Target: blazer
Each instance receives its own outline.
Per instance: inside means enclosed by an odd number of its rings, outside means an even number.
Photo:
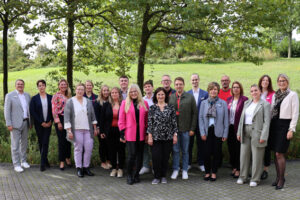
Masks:
[[[100,119],[101,119],[100,123],[100,127],[101,133],[103,133],[107,136],[109,133],[111,126],[112,128],[113,113],[112,104],[108,102],[105,102],[102,107],[101,115]],[[120,110],[119,108],[119,110],[118,113]]]
[[[33,119],[35,126],[40,125],[44,122],[54,121],[53,120],[52,109],[52,105],[51,101],[52,99],[52,95],[47,94],[47,98],[48,108],[47,118],[45,120],[43,116],[42,102],[41,104],[40,94],[36,94],[38,95],[33,96],[30,103],[30,113]]]
[[[128,141],[136,141],[136,122],[135,109],[132,101],[130,107],[127,113],[125,111],[125,100],[123,100],[119,111],[119,119],[118,123],[119,129],[120,131],[125,130],[125,140]],[[147,129],[148,113],[149,107],[147,102],[145,101],[144,100],[145,107],[146,105],[147,110],[144,109],[144,107],[139,107],[139,125],[140,131],[139,129],[140,135],[140,141],[144,141],[145,140],[146,130]]]
[[[199,92],[197,106],[196,104],[197,108],[198,114],[200,111],[201,102],[208,98],[208,92],[205,91],[199,88],[198,90]],[[186,92],[189,93],[193,95],[193,91],[192,89],[188,91]]]
[[[248,99],[248,98],[244,96],[240,96],[240,99],[239,97],[235,113],[234,120],[234,133],[237,134],[238,127],[239,125],[240,117],[242,113],[245,101],[249,100]],[[232,96],[227,99],[228,116],[229,122],[230,124],[230,111],[231,105],[234,99],[234,97]]]
[[[227,105],[225,101],[219,98],[219,99],[216,103],[216,117],[214,126],[215,136],[221,138],[227,138],[228,136],[228,130],[229,126],[228,117],[228,112]],[[208,134],[209,122],[209,118],[206,116],[208,109],[210,106],[208,102],[208,98],[201,103],[201,104],[199,116],[199,127],[201,136],[207,136]]]
[[[296,127],[299,116],[299,99],[297,93],[293,91],[290,91],[290,92],[283,100],[281,104],[280,109],[279,119],[291,119],[289,130],[293,131],[294,132],[296,131]],[[275,94],[272,100],[272,106],[271,106],[273,109],[275,102]]]
[[[93,103],[94,111],[97,122],[97,127],[99,128],[101,128],[102,119],[101,118],[101,114],[103,106],[99,103],[101,102],[95,101],[97,102]],[[102,132],[102,130],[100,129],[101,134]]]
[[[266,101],[260,99],[254,111],[252,122],[252,126],[251,143],[252,144],[257,147],[266,147],[269,134],[270,118],[270,104]],[[244,130],[245,114],[245,110],[249,107],[252,102],[252,100],[247,100],[244,105],[239,124],[237,135],[241,137],[241,143],[244,143]],[[265,142],[261,144],[260,145],[259,140],[264,140]]]
[[[72,140],[69,138],[67,133],[67,140],[72,142],[75,141],[75,133],[74,135],[75,129],[75,115],[73,102],[72,98],[68,99],[68,100],[64,109],[64,124],[69,123],[71,123],[71,128],[73,135],[73,140]],[[85,97],[87,101],[87,114],[89,126],[90,134],[92,139],[94,135],[93,121],[94,123],[96,121],[96,119],[92,102]]]
[[[4,115],[6,122],[6,126],[11,126],[15,129],[19,129],[22,127],[23,121],[24,111],[22,107],[20,99],[19,99],[17,91],[16,90],[7,94],[5,98],[4,111]],[[31,125],[30,112],[29,108],[30,102],[30,96],[28,93],[24,92],[24,95],[26,99],[27,103],[27,109],[28,113],[27,114],[29,118],[29,122]]]

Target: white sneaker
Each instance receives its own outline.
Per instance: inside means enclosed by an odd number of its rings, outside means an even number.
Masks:
[[[244,184],[244,182],[242,178],[238,178],[237,183],[237,184],[241,184],[239,185]]]
[[[188,165],[188,169],[186,170],[190,170],[192,168],[191,165]]]
[[[150,169],[146,167],[142,167],[140,171],[139,172],[140,175],[142,175],[146,173],[149,173],[150,171]]]
[[[21,162],[21,167],[25,168],[27,168],[25,169],[30,168],[30,166],[27,162],[23,162],[22,164]]]
[[[115,169],[113,169],[110,174],[111,177],[115,177],[117,174],[117,170]]]
[[[24,170],[21,166],[17,166],[13,168],[15,169],[14,170],[19,173],[23,172]]]
[[[205,168],[204,165],[202,165],[197,168],[199,168],[201,172],[205,172]]]
[[[251,181],[250,183],[250,187],[256,187],[258,185],[257,182]]]
[[[123,170],[122,169],[118,169],[117,174],[118,179],[119,178],[123,177]]]
[[[182,179],[187,180],[188,178],[188,172],[184,170],[182,172]]]
[[[171,176],[171,179],[177,179],[179,171],[178,170],[174,170]]]

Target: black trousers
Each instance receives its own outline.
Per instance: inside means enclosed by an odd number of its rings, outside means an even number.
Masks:
[[[271,164],[271,141],[272,143],[271,138],[272,136],[269,132],[269,136],[267,146],[265,148],[264,161],[264,165],[265,167],[269,167]]]
[[[214,131],[214,127],[209,127],[208,131],[208,135],[206,140],[205,143],[205,158],[204,163],[205,169],[205,173],[208,174],[212,172],[213,173],[217,173],[218,167],[221,161],[222,157],[222,138],[220,138],[216,137]]]
[[[192,163],[192,156],[194,144],[194,139],[196,134],[197,151],[197,164],[200,166],[204,164],[204,142],[201,138],[201,136],[198,128],[197,127],[195,134],[192,136],[190,136],[189,149],[189,165],[193,164]]]
[[[110,162],[111,160],[112,168],[112,169],[116,169],[117,167],[117,157],[118,159],[118,167],[119,169],[123,169],[124,168],[125,158],[125,143],[120,142],[120,133],[118,127],[111,127],[111,128],[108,135],[107,140],[109,152],[108,151]]]
[[[108,147],[107,142],[107,138],[103,138],[103,140],[98,134],[99,148],[99,153],[101,162],[107,162],[105,161],[109,160]]]
[[[41,158],[41,163],[40,161],[41,166],[46,166],[44,165],[49,164],[47,156],[48,156],[49,139],[51,132],[51,128],[53,127],[45,128],[38,124],[35,124],[35,128],[37,135],[38,139],[39,147]]]
[[[133,176],[133,175],[138,177],[139,176],[139,172],[142,166],[143,159],[144,141],[127,141],[126,144],[128,153],[127,168],[128,175]]]
[[[235,126],[231,125],[229,127],[228,139],[227,142],[230,159],[230,163],[233,169],[237,169],[239,172],[240,168],[240,151],[241,145],[239,141],[238,142],[237,137],[234,131],[234,127]]]
[[[173,145],[173,141],[171,140],[154,140],[151,148],[152,152],[152,158],[154,174],[154,178],[159,179],[163,177],[166,177],[166,175],[168,167],[169,159],[172,149]]]
[[[60,162],[66,161],[65,160],[66,158],[70,158],[71,156],[71,144],[66,138],[66,134],[67,134],[65,129],[61,130],[61,132],[58,128],[58,126],[59,125],[55,124],[55,127],[58,138],[58,142],[59,158]],[[64,117],[60,115],[59,116],[60,121],[62,124],[64,129],[64,118]]]

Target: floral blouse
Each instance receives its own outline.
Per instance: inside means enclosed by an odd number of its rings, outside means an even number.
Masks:
[[[152,134],[153,140],[172,140],[173,138],[174,133],[177,133],[178,131],[176,119],[176,113],[173,105],[166,105],[163,111],[161,111],[159,107],[155,104],[150,107],[148,115],[148,124],[147,133],[148,133]]]
[[[54,121],[55,123],[59,123],[60,122],[59,115],[64,115],[64,108],[68,99],[66,99],[68,98],[59,92],[57,92],[54,96],[53,94],[52,101],[52,110]],[[65,123],[63,122],[62,122],[60,123]]]

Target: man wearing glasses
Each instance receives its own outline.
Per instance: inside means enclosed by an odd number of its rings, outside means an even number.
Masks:
[[[227,101],[227,100],[231,95],[231,90],[229,86],[230,84],[230,80],[229,76],[225,75],[223,77],[222,75],[221,81],[222,89],[221,87],[218,97],[219,95],[219,98],[225,101]]]
[[[176,91],[170,87],[171,83],[172,83],[170,75],[165,74],[165,75],[162,76],[162,79],[161,84],[162,84],[164,89],[166,90],[168,95],[171,96],[171,94],[175,93]]]

